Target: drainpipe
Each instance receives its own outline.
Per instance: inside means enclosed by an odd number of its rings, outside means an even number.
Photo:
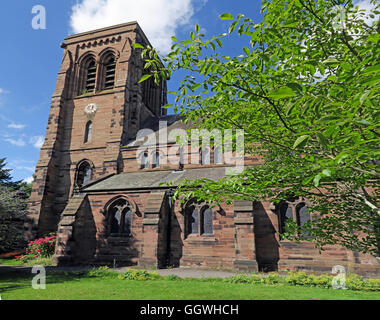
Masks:
[[[168,198],[168,203],[169,207],[167,221],[167,234],[166,238],[167,242],[166,251],[166,262],[165,260],[166,266],[170,266],[171,260],[171,222],[173,210],[173,206],[172,199],[174,195],[174,193],[173,189],[170,189],[166,191],[166,194]]]

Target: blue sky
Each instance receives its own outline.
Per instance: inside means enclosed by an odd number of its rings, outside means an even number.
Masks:
[[[57,74],[62,57],[60,45],[64,38],[71,34],[129,21],[137,20],[153,44],[164,52],[170,47],[171,36],[175,34],[178,40],[184,39],[197,22],[200,26],[202,31],[211,36],[226,32],[228,22],[219,20],[218,15],[227,12],[235,15],[242,13],[256,21],[261,21],[260,10],[261,0],[107,0],[19,0],[15,1],[3,1],[0,13],[1,47],[0,56],[0,158],[6,157],[14,180],[30,179],[37,163],[46,128],[50,105],[50,100],[55,88]],[[32,26],[32,21],[36,14],[32,14],[32,8],[37,5],[42,5],[46,10],[46,29],[35,30]],[[242,42],[237,38],[233,38],[223,47],[223,54],[232,56],[241,54]],[[175,90],[180,78],[174,77],[168,83],[169,90]],[[365,3],[370,0],[360,0]]]

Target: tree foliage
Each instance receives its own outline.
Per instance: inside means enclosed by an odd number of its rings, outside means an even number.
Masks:
[[[0,159],[0,253],[9,251],[20,248],[24,245],[23,234],[23,226],[26,213],[26,208],[27,200],[30,194],[31,186],[24,182],[11,182],[12,178],[9,169],[5,169],[6,164],[5,159]]]
[[[174,44],[170,53],[162,58],[163,66],[156,51],[150,48],[141,49],[146,61],[145,68],[150,69],[155,79],[166,78],[179,71],[186,73],[176,92],[174,109],[190,120],[201,119],[199,126],[206,129],[244,129],[246,152],[260,155],[266,160],[264,164],[247,168],[242,174],[215,181],[204,179],[186,181],[177,189],[176,194],[217,202],[239,199],[281,201],[291,196],[308,198],[313,205],[308,212],[318,212],[319,218],[302,226],[321,249],[327,244],[340,244],[350,249],[377,255],[379,246],[379,135],[380,45],[379,3],[372,1],[374,7],[369,16],[353,4],[353,0],[262,0],[263,21],[259,22],[250,19],[241,14],[236,17],[226,13],[219,17],[223,20],[231,20],[228,32],[208,39],[195,27],[188,40],[180,41],[173,37]],[[223,43],[236,34],[246,41],[238,57],[223,56],[220,52]],[[293,230],[293,239],[303,239],[298,227]]]

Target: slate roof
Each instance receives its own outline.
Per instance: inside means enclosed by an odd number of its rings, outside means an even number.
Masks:
[[[163,129],[159,130],[159,122],[164,120],[167,124],[166,130],[168,135],[172,130],[176,130],[181,129],[186,131],[191,129],[195,126],[193,122],[183,123],[181,115],[172,114],[174,115],[168,115],[160,117],[149,117],[144,123],[142,127],[148,130],[153,130],[151,131],[146,131],[143,136],[139,139],[132,139],[126,142],[126,143],[122,148],[137,147],[143,144],[147,145],[148,138],[154,136],[157,143],[158,143],[159,139],[160,132],[163,132]],[[172,137],[168,136],[168,143],[174,143],[177,141],[173,135]]]
[[[177,186],[181,180],[188,179],[206,178],[208,179],[217,180],[223,177],[227,174],[228,167],[208,167],[206,168],[198,168],[186,169],[182,171],[165,170],[159,171],[150,171],[128,172],[117,174],[84,188],[83,192],[118,190],[144,189],[159,188],[164,188],[168,186],[159,185],[162,183],[173,182],[173,187]]]

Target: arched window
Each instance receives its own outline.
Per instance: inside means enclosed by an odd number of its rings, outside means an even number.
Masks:
[[[87,161],[83,161],[79,166],[77,170],[77,175],[76,184],[80,187],[86,184],[91,180],[92,176],[92,170],[90,165]]]
[[[185,224],[185,232],[186,236],[190,235],[191,234],[198,234],[198,227],[199,217],[198,210],[198,206],[194,205],[190,205],[192,206],[187,207],[186,211]]]
[[[185,162],[185,157],[184,148],[185,147],[181,146],[179,148],[179,170],[183,170]]]
[[[97,64],[95,58],[91,53],[81,60],[80,65],[78,79],[77,95],[81,95],[95,92],[96,88],[97,74]]]
[[[214,164],[222,164],[223,162],[222,152],[222,148],[219,146],[218,146],[214,148]]]
[[[133,214],[132,209],[129,203],[124,199],[119,199],[112,204],[109,208],[107,214],[108,214],[109,234],[111,236],[132,236],[132,224]]]
[[[278,207],[279,230],[280,234],[285,232],[286,222],[289,218],[297,223],[298,227],[302,227],[305,224],[311,220],[310,214],[308,213],[308,209],[306,204],[303,198],[297,198],[290,198],[286,201],[281,201]]]
[[[310,221],[310,214],[308,214],[308,209],[305,203],[301,203],[296,206],[296,212],[297,224],[300,226],[302,226],[309,221]]]
[[[152,156],[153,160],[152,165],[153,168],[159,168],[160,166],[160,154],[157,150],[157,152],[154,152]]]
[[[185,211],[185,238],[192,234],[195,235],[199,235],[208,236],[213,234],[213,215],[212,210],[207,204],[203,203],[192,202],[186,206]]]
[[[145,152],[141,154],[140,159],[140,164],[141,162],[140,167],[142,169],[147,169],[149,166],[149,159],[148,152]]]
[[[200,234],[205,235],[209,235],[213,234],[212,217],[212,209],[207,206],[203,206],[205,207],[202,207],[200,216],[201,220],[201,221],[200,228],[201,226]]]
[[[279,231],[280,233],[284,233],[287,219],[293,219],[293,214],[292,207],[287,204],[289,203],[285,202],[281,202],[280,204],[279,211]]]
[[[115,79],[116,63],[115,59],[113,55],[109,55],[104,62],[104,66],[102,80],[103,84],[102,85],[102,89],[106,90],[113,89],[115,84]]]
[[[210,153],[209,148],[204,148],[206,149],[200,149],[201,160],[201,164],[203,165],[210,164]]]
[[[84,139],[84,143],[90,142],[92,138],[92,121],[88,121],[86,125]]]

